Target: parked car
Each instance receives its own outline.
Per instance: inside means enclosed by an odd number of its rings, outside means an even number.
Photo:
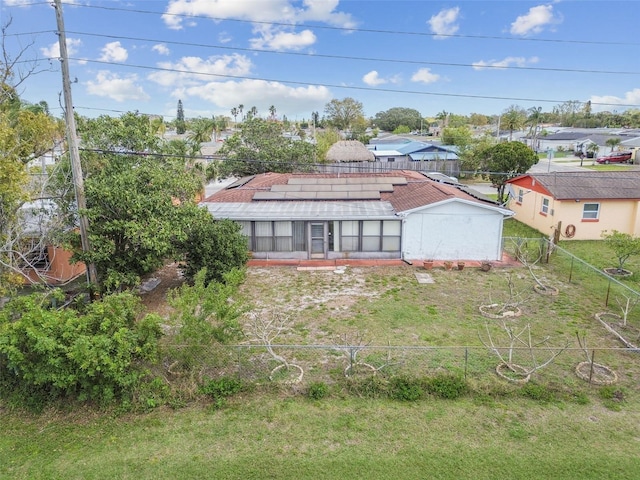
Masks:
[[[632,156],[632,152],[628,151],[616,151],[597,158],[596,162],[600,164],[619,163],[628,163]]]

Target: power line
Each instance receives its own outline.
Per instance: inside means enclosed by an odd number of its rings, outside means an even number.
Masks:
[[[275,82],[287,84],[310,86],[310,85],[330,88],[389,93],[398,93],[416,95],[481,99],[549,103],[563,103],[567,100],[518,97],[508,97],[484,95],[461,94],[397,89],[387,89],[372,87],[346,85],[314,82],[310,82],[246,76],[193,71],[171,68],[119,63],[99,60],[89,60],[81,58],[72,58],[73,60],[99,64],[111,65],[115,65],[146,70],[160,71],[221,78],[228,78],[242,80],[255,80],[267,82]],[[628,104],[597,102],[592,101],[591,105],[626,107],[640,107],[640,104]]]
[[[479,69],[536,71],[542,71],[566,73],[603,74],[612,75],[640,75],[640,71],[624,70],[598,70],[582,68],[578,69],[551,67],[519,66],[515,65],[480,65],[472,63],[440,62],[417,60],[409,60],[374,57],[366,57],[315,53],[296,52],[251,48],[235,47],[223,45],[190,42],[172,41],[154,38],[114,35],[102,33],[75,31],[67,30],[67,34],[108,39],[156,43],[181,46],[244,52],[251,53],[263,53],[284,56],[289,56],[313,58],[322,58],[355,61],[365,61],[379,63],[392,63],[412,65],[424,65],[446,67],[459,67]],[[22,36],[55,33],[52,30],[13,34]]]
[[[574,40],[546,39],[531,37],[522,38],[520,37],[508,37],[481,35],[447,34],[441,34],[422,32],[394,30],[374,29],[367,29],[352,27],[342,27],[314,24],[259,21],[202,15],[186,14],[178,14],[138,9],[128,9],[93,5],[73,4],[77,7],[82,8],[96,9],[165,16],[171,16],[192,19],[196,19],[265,25],[292,27],[310,27],[320,29],[347,32],[354,32],[432,37],[460,38],[528,42],[561,43],[572,44],[599,45],[624,46],[640,46],[640,43],[634,42],[607,42],[584,40]]]
[[[466,67],[487,69],[508,70],[542,71],[576,73],[601,74],[628,75],[640,75],[640,71],[617,71],[544,67],[510,66],[484,65],[480,66],[472,63],[436,62],[369,57],[363,57],[314,53],[292,52],[286,52],[274,50],[249,48],[233,47],[228,46],[187,42],[169,41],[158,39],[112,35],[73,31],[67,31],[68,34],[80,35],[114,39],[160,43],[175,45],[206,48],[254,53],[264,53],[288,56],[293,56],[313,58],[327,58],[332,59],[365,61],[419,65]]]

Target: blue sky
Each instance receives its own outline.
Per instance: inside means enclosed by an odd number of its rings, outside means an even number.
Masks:
[[[291,120],[309,119],[313,110],[322,113],[330,99],[354,98],[363,104],[366,117],[393,107],[412,107],[427,117],[441,112],[499,114],[512,104],[527,108],[540,105],[545,112],[568,100],[591,101],[594,111],[640,108],[640,1],[472,1],[302,0],[148,0],[128,1],[76,0],[63,2],[74,106],[81,115],[92,117],[134,111],[174,118],[178,99],[182,100],[186,117],[229,115],[231,108],[243,104],[245,111],[255,105],[260,115],[267,116],[270,105]],[[19,86],[22,98],[32,102],[46,100],[55,115],[62,116],[59,97],[62,91],[55,12],[50,2],[34,0],[2,0],[0,15],[3,26],[11,18],[4,46],[13,58],[26,48],[16,67],[24,72],[33,67],[39,71]]]

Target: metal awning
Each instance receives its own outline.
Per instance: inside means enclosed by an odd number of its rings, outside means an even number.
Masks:
[[[279,201],[261,201],[246,203],[230,203],[206,202],[200,203],[216,218],[226,218],[239,221],[300,220],[385,220],[398,219],[391,204],[385,201],[354,201],[350,202],[314,201],[303,202]]]

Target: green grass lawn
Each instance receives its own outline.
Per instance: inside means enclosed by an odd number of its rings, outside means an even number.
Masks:
[[[10,479],[184,479],[207,478],[234,479],[414,479],[418,478],[467,479],[635,479],[640,465],[637,450],[640,410],[612,412],[595,403],[590,405],[542,404],[528,400],[480,403],[467,400],[406,403],[385,400],[349,399],[310,400],[260,396],[256,398],[237,399],[225,409],[215,411],[199,407],[173,411],[156,411],[146,415],[118,417],[76,414],[66,417],[49,412],[38,417],[3,414],[0,441],[0,477]]]

